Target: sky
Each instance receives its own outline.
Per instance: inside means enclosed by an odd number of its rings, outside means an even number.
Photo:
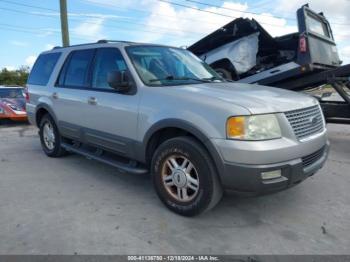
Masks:
[[[238,17],[255,18],[273,37],[297,31],[296,10],[305,3],[305,0],[248,0],[244,1],[234,0],[104,0],[67,0],[70,36],[71,44],[94,42],[100,39],[107,39],[166,44],[176,46],[188,46],[234,19]],[[32,66],[36,58],[41,52],[61,45],[59,6],[59,0],[0,0],[0,69],[5,67],[11,70],[24,66]],[[331,24],[340,55],[345,64],[350,62],[350,0],[308,0],[310,7],[317,12],[323,11]]]

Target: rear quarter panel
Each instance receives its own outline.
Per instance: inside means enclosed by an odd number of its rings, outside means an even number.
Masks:
[[[36,125],[40,123],[36,123],[35,116],[37,111],[41,106],[45,106],[48,108],[52,109],[52,100],[51,96],[54,91],[54,86],[61,68],[65,60],[68,53],[70,53],[65,50],[60,50],[56,51],[61,53],[61,54],[51,74],[47,84],[45,86],[39,85],[27,84],[28,91],[29,95],[29,102],[26,103],[26,109],[28,114],[28,118],[31,124]]]

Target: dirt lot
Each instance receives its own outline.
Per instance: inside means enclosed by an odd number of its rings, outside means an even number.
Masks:
[[[277,194],[254,198],[239,198],[231,195],[225,196],[222,202],[212,211],[196,218],[183,218],[172,213],[165,208],[156,197],[148,175],[140,176],[118,173],[114,168],[74,155],[58,159],[52,159],[45,156],[41,150],[36,128],[26,125],[0,127],[0,254],[138,254],[142,253],[153,254],[299,254],[350,254],[350,126],[334,125],[328,126],[331,143],[331,154],[326,166],[317,174],[294,188]]]

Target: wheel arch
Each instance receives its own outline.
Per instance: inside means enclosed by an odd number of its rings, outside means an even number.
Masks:
[[[153,124],[146,134],[143,141],[144,149],[143,153],[144,157],[146,163],[149,164],[156,149],[160,144],[168,139],[173,138],[179,136],[189,136],[193,138],[199,142],[206,149],[214,164],[217,169],[218,173],[221,174],[224,167],[222,159],[219,153],[216,148],[207,136],[201,130],[196,127],[191,123],[187,121],[179,119],[165,119]]]
[[[221,68],[226,70],[230,72],[232,77],[232,79],[237,79],[238,75],[234,65],[233,64],[228,58],[224,58],[219,60],[218,60],[214,62],[210,63],[210,65],[214,70],[217,69]]]
[[[45,114],[49,114],[52,117],[56,124],[57,124],[57,119],[55,114],[51,108],[46,104],[42,103],[41,103],[37,105],[37,107],[35,115],[35,122],[38,128],[40,126],[40,122],[42,118]]]
[[[235,67],[234,66],[231,61],[227,58],[224,58],[217,60],[211,63],[210,64],[211,67],[215,68],[220,67],[224,68],[228,70],[234,70]]]

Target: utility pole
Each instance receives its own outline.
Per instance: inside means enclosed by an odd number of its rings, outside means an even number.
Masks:
[[[60,12],[61,26],[62,42],[64,47],[69,46],[69,33],[68,28],[67,9],[67,4],[66,0],[60,0]]]

